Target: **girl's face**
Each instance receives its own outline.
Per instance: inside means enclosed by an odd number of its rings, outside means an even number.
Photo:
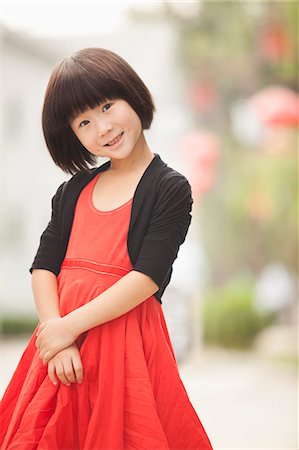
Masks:
[[[141,120],[129,103],[122,99],[108,100],[93,109],[88,109],[85,113],[81,113],[70,122],[70,126],[77,137],[84,147],[91,153],[97,156],[122,159],[128,156],[136,147],[143,134]],[[113,143],[116,137],[118,142]]]

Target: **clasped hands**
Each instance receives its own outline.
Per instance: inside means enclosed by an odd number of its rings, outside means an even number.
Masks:
[[[45,364],[55,355],[60,351],[65,348],[69,346],[75,342],[79,335],[75,331],[68,321],[63,317],[59,318],[54,318],[40,323],[36,334],[37,338],[35,343],[37,348],[39,348],[40,354],[39,356],[42,360],[43,364]]]

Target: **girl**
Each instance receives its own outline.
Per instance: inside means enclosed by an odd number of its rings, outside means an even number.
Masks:
[[[85,48],[64,59],[53,71],[46,90],[42,114],[42,123],[45,140],[53,161],[65,172],[73,176],[60,185],[52,199],[52,218],[41,236],[40,244],[31,267],[33,293],[40,321],[25,350],[1,401],[1,421],[0,442],[2,450],[80,450],[201,450],[212,449],[211,443],[189,399],[181,379],[162,310],[162,295],[171,278],[172,267],[180,246],[184,242],[191,220],[192,197],[190,184],[184,176],[167,165],[158,154],[151,151],[142,132],[150,127],[155,109],[150,92],[130,65],[114,52],[99,48]],[[96,163],[96,157],[109,157],[108,161],[98,167],[88,167]]]

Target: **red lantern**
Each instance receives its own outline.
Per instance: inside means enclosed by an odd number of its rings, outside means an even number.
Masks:
[[[274,126],[299,126],[299,97],[295,92],[290,89],[280,86],[273,85],[261,90],[252,97],[249,102],[252,109],[262,124]]]
[[[286,34],[285,28],[281,24],[269,23],[266,27],[261,33],[260,42],[261,40],[261,47],[265,57],[269,60],[276,62],[289,52],[290,46],[289,40]]]
[[[204,130],[192,130],[183,137],[181,144],[182,152],[186,167],[186,175],[190,182],[193,194],[196,196],[210,190],[214,186],[216,179],[215,169],[219,158],[219,140],[212,132]]]
[[[215,86],[210,80],[204,80],[200,81],[195,81],[191,86],[189,94],[190,103],[194,107],[196,111],[202,114],[209,113],[214,110],[218,102],[218,98]]]

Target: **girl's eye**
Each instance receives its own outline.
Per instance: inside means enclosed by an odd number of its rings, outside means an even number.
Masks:
[[[106,106],[111,105],[112,105],[112,103],[108,103],[104,105],[103,108],[103,110]],[[110,109],[109,107],[108,109]]]
[[[83,122],[87,122],[89,121],[86,120],[82,121],[79,125],[80,128],[81,126],[81,124],[85,123]]]

